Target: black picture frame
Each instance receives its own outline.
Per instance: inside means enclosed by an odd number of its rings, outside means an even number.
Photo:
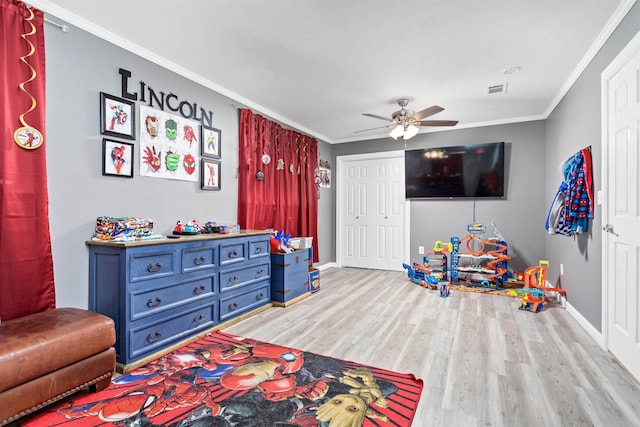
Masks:
[[[123,98],[100,92],[100,133],[104,135],[134,140],[136,126],[134,102]]]
[[[221,130],[205,125],[201,125],[201,156],[206,158],[221,159]]]
[[[203,158],[201,161],[201,190],[217,191],[221,191],[221,163],[220,161]]]
[[[134,144],[131,143],[104,138],[102,142],[102,176],[114,176],[124,178],[133,178],[135,157],[134,156]]]

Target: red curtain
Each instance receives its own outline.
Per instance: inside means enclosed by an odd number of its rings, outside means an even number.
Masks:
[[[44,18],[42,11],[30,9],[22,2],[14,0],[0,0],[0,98],[4,102],[0,114],[0,127],[2,134],[0,148],[0,319],[4,320],[55,308],[55,292],[49,227],[45,140],[45,55],[43,26]]]
[[[239,160],[238,222],[242,229],[262,229],[271,228],[284,231],[294,237],[313,237],[313,262],[319,262],[317,230],[318,196],[315,175],[318,157],[317,142],[314,138],[288,129],[247,109],[242,109],[240,113]]]

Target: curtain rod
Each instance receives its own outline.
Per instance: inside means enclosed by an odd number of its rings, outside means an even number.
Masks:
[[[58,28],[62,31],[64,32],[68,32],[69,31],[69,27],[65,24],[61,24],[57,22],[51,20],[45,17],[44,20],[45,22],[50,24]],[[25,2],[25,4],[28,8],[35,9],[29,2]]]
[[[69,27],[67,25],[52,21],[47,18],[43,18],[45,22],[54,26],[58,28],[63,32],[65,32],[65,33],[69,31]]]
[[[249,110],[255,114],[260,116],[273,122],[284,128],[290,129],[301,133],[300,131],[290,126],[284,124],[278,120],[274,119],[270,116],[260,111],[246,106],[242,104],[233,103],[232,102],[231,107],[236,109],[239,110],[245,109]]]
[[[264,113],[239,103],[230,103],[231,107],[238,110],[246,109],[251,111],[255,114],[259,115],[266,119],[275,123],[283,129],[292,131],[308,137],[318,141],[318,138],[289,125],[286,124]],[[406,140],[405,142],[405,149],[406,147]]]

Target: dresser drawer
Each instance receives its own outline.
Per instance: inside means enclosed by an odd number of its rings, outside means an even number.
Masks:
[[[220,271],[220,292],[226,292],[268,278],[270,274],[270,263],[263,263],[251,266],[244,266],[241,268],[230,270]]]
[[[216,264],[216,256],[218,248],[217,246],[207,246],[203,247],[183,248],[181,254],[182,252],[181,262],[182,260],[181,269],[182,273],[186,273],[214,268]]]
[[[164,311],[193,301],[214,295],[215,291],[215,275],[179,284],[172,284],[156,287],[149,289],[135,290],[130,293],[131,304],[130,313],[132,321]]]
[[[129,331],[130,337],[129,358],[137,358],[153,352],[194,334],[201,330],[204,330],[213,326],[216,321],[216,304],[214,300],[211,303],[186,312],[180,313],[153,324]]]
[[[249,243],[249,254],[248,252],[249,259],[254,259],[264,257],[269,257],[270,253],[270,242],[268,238],[267,240],[251,241]]]
[[[228,244],[221,244],[220,249],[220,265],[223,266],[244,261],[246,260],[247,256],[246,251],[247,246],[247,242],[245,241],[243,242],[239,242]]]
[[[221,295],[220,304],[220,322],[234,317],[242,313],[266,304],[270,302],[270,285],[268,281],[266,281],[247,288],[247,292],[235,293],[230,296],[225,297]]]
[[[176,254],[175,250],[168,250],[163,252],[132,253],[130,257],[130,282],[134,283],[140,281],[159,278],[172,276],[175,274],[174,267],[174,261]]]

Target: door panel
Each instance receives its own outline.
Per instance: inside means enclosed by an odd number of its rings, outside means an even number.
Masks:
[[[338,243],[341,247],[341,265],[352,267],[393,270],[402,270],[404,243],[403,235],[404,225],[404,159],[399,156],[394,158],[364,159],[347,162],[342,166],[343,172],[340,184],[345,190],[342,194],[340,204],[346,207],[340,215],[344,235],[338,234]]]
[[[635,56],[608,81],[608,91],[607,138],[606,144],[607,156],[606,174],[608,187],[605,192],[607,199],[605,205],[607,222],[612,231],[603,233],[604,247],[609,249],[606,254],[607,300],[607,347],[624,365],[640,380],[640,293],[638,289],[640,242],[640,207],[638,166],[639,162],[638,138],[640,115],[639,89],[638,78],[640,74],[640,53]]]

